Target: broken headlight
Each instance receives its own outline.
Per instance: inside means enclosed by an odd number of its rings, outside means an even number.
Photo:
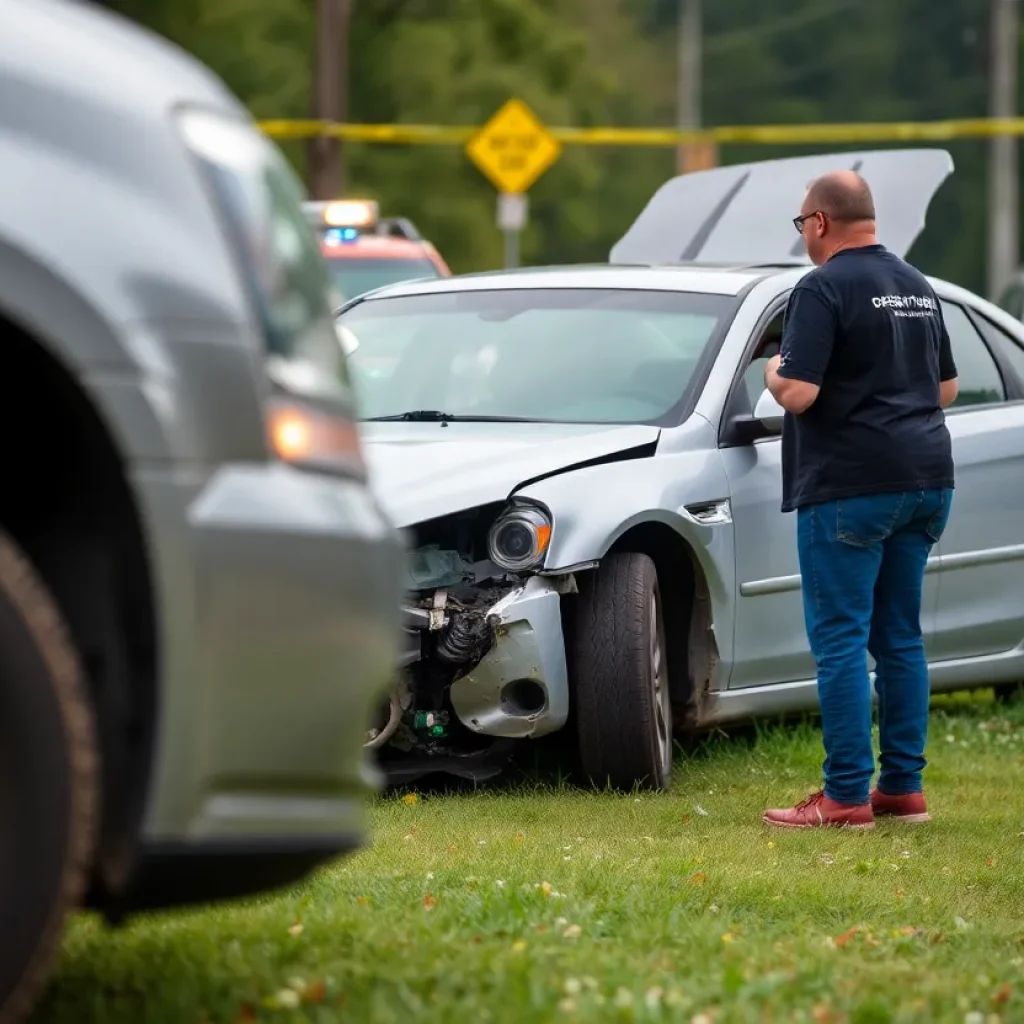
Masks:
[[[552,524],[549,515],[539,508],[530,506],[514,506],[499,517],[490,529],[488,538],[489,556],[499,568],[510,571],[524,571],[538,567],[543,561],[551,538]]]

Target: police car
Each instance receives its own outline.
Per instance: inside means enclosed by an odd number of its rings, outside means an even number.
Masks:
[[[341,199],[329,201],[311,201],[304,204],[305,215],[318,234],[322,252],[328,263],[332,282],[343,301],[383,286],[411,279],[448,277],[452,273],[435,247],[421,236],[415,226],[406,218],[381,218],[377,201],[361,199]]]

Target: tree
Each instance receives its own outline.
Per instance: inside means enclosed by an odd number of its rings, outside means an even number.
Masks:
[[[986,116],[987,0],[899,0],[732,0],[727,4],[705,4],[705,124],[728,124],[907,121]],[[984,287],[985,179],[985,144],[969,141],[948,144],[957,169],[933,202],[927,227],[911,255],[925,270],[980,291]],[[652,0],[645,8],[640,27],[654,40],[664,37],[674,24],[676,0]],[[722,157],[730,162],[821,151],[823,146],[792,147],[726,147]],[[876,147],[872,145],[837,147],[850,150]]]
[[[355,0],[351,28],[349,104],[353,121],[479,125],[512,96],[521,97],[550,125],[674,125],[677,0]],[[707,125],[906,120],[985,116],[987,0],[730,0],[705,3],[704,121]],[[315,0],[113,0],[113,5],[175,40],[210,65],[260,118],[306,118],[309,107],[315,20]],[[531,222],[523,240],[525,262],[601,261],[658,185],[675,172],[672,149],[569,147],[531,191]],[[499,266],[502,240],[495,225],[495,193],[458,147],[349,144],[346,148],[352,191],[378,197],[386,212],[411,217],[459,271]],[[985,145],[980,141],[949,144],[958,168],[934,201],[925,234],[913,253],[925,269],[978,290],[984,285]],[[727,162],[818,151],[823,147],[728,146],[721,153]],[[301,173],[305,164],[305,146],[289,142],[283,147]]]

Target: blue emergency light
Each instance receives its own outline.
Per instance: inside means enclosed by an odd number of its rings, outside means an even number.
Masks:
[[[325,244],[329,246],[335,246],[355,241],[359,235],[358,229],[353,227],[346,227],[344,228],[330,228],[325,232],[324,239]]]

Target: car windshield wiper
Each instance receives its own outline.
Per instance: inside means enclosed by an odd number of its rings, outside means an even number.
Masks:
[[[404,412],[390,415],[366,417],[363,422],[380,422],[395,421],[418,422],[536,422],[528,418],[507,416],[466,414],[454,414],[436,410],[411,410]]]

